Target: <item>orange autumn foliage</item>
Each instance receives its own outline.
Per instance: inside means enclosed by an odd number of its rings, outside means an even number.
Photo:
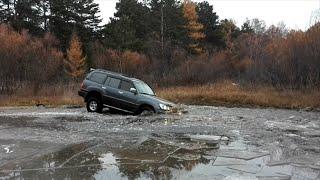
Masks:
[[[70,46],[68,50],[67,51],[67,58],[65,62],[66,71],[68,75],[75,79],[79,78],[83,76],[85,71],[85,61],[86,57],[84,56],[83,55],[82,44],[77,34],[73,33],[72,38],[71,36]]]
[[[202,24],[198,22],[198,16],[196,10],[196,4],[190,0],[184,0],[183,7],[184,18],[187,20],[187,24],[185,28],[186,28],[188,32],[188,36],[190,39],[189,47],[192,52],[196,54],[200,54],[204,51],[203,50],[199,43],[201,40],[205,38],[205,34],[202,32],[203,28],[203,26]]]

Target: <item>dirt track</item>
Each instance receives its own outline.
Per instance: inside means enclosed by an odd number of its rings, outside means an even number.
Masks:
[[[185,114],[142,116],[133,116],[104,113],[100,114],[87,113],[83,108],[76,109],[60,108],[0,108],[0,179],[14,178],[39,179],[60,179],[65,178],[80,179],[153,179],[158,178],[163,179],[264,179],[320,179],[320,113],[288,110],[233,108],[194,106],[187,106],[189,113]]]

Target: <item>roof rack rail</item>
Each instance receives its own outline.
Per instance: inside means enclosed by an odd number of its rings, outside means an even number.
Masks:
[[[120,73],[111,71],[105,69],[101,69],[97,68],[99,69],[91,68],[90,67],[90,72],[95,71],[99,71],[109,73],[115,75],[117,75],[122,76],[128,78],[132,78],[130,77],[125,74]]]

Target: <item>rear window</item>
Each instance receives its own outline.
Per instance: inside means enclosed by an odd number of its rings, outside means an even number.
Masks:
[[[100,73],[96,72],[92,74],[89,79],[94,82],[101,84],[103,84],[105,80],[107,77],[107,75],[102,73]]]
[[[106,85],[114,88],[118,88],[121,80],[116,78],[108,77],[107,82],[106,80]]]
[[[130,88],[133,88],[133,84],[131,82],[125,81],[121,81],[120,89],[127,91],[130,91]]]

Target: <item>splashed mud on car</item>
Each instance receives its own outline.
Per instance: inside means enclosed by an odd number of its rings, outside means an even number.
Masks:
[[[137,116],[105,113],[99,114],[88,113],[82,108],[9,108],[1,109],[0,116],[0,179],[12,178],[35,179],[80,179],[120,179],[124,178],[133,179],[232,179],[238,178],[249,179],[320,179],[320,155],[319,148],[320,114],[316,112],[310,112],[285,110],[211,107],[201,106],[186,106],[187,114],[179,113],[154,115],[150,116]]]

